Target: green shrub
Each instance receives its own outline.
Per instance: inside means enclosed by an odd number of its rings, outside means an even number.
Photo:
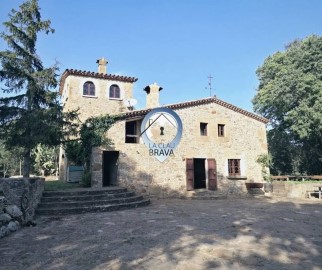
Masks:
[[[83,175],[81,185],[84,187],[91,187],[91,173],[87,171],[83,173],[85,174]]]

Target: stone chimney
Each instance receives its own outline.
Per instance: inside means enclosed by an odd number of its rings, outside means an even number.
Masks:
[[[159,100],[159,91],[163,90],[162,89],[162,87],[158,86],[157,83],[155,83],[145,87],[144,90],[147,94],[146,103],[146,107],[149,108],[153,108],[160,107]]]
[[[105,74],[107,74],[107,68],[106,66],[108,62],[103,56],[102,58],[97,60],[96,63],[98,63],[98,73]]]

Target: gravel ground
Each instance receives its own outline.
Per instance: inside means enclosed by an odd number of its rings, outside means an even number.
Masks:
[[[124,211],[54,217],[40,217],[36,218],[37,226],[24,228],[0,240],[0,269],[6,270],[13,269],[44,269],[48,270],[63,269],[178,269],[186,270],[211,269],[310,269],[315,270],[322,269],[322,204],[318,199],[304,200],[279,200],[265,197],[237,199],[231,198],[220,200],[152,200],[151,206]]]

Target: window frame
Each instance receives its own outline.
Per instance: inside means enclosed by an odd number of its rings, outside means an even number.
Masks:
[[[202,122],[200,122],[200,136],[208,136],[208,123]]]
[[[120,100],[121,98],[121,90],[119,86],[120,85],[114,84],[113,84],[109,86],[108,95],[109,99],[115,99]],[[116,90],[118,90],[118,95],[116,95]]]
[[[237,177],[241,176],[241,168],[240,163],[241,165],[241,160],[239,159],[228,159],[228,176],[231,177]]]
[[[127,144],[139,144],[140,142],[140,128],[142,119],[137,120],[127,121],[125,123],[125,137],[124,142]],[[134,125],[133,126],[131,129],[130,125]],[[134,131],[134,132],[131,131],[135,130]]]
[[[91,81],[86,81],[83,84],[82,94],[83,94],[83,96],[94,97],[96,96],[96,88],[94,82]],[[91,87],[86,87],[86,86],[90,85]],[[86,90],[85,87],[86,87]],[[93,88],[90,88],[93,87]],[[93,91],[93,92],[92,92]]]
[[[223,124],[218,124],[218,129],[217,127],[218,131],[218,137],[225,137],[225,125]]]

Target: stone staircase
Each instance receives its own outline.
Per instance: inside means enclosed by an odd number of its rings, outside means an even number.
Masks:
[[[125,188],[117,187],[109,187],[107,188],[96,189],[88,188],[81,188],[62,191],[45,191],[42,196],[41,201],[36,210],[36,215],[53,215],[76,214],[91,212],[100,212],[113,211],[139,207],[149,205],[151,200],[146,199],[141,196],[129,191]]]

